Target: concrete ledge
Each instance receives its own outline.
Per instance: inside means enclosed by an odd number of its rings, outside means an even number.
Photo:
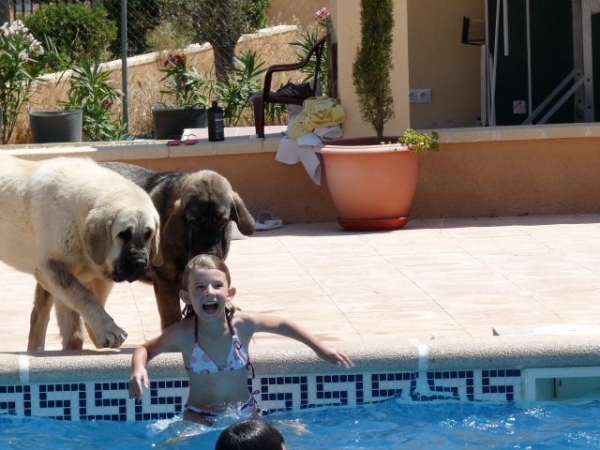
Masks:
[[[440,136],[440,143],[444,144],[451,143],[485,142],[498,141],[524,141],[554,139],[566,139],[579,138],[600,137],[600,124],[596,123],[584,123],[580,124],[558,124],[523,126],[481,127],[463,128],[455,128],[436,130]]]
[[[98,161],[128,161],[133,163],[137,160],[199,157],[204,156],[222,156],[261,153],[276,153],[279,144],[280,134],[274,132],[264,139],[260,139],[248,136],[228,136],[226,140],[221,142],[210,142],[201,135],[198,142],[191,145],[180,145],[174,146],[168,145],[167,140],[143,140],[83,143],[45,144],[32,144],[13,146],[6,146],[2,149],[11,155],[30,160],[41,160],[53,157],[69,156],[88,157]]]
[[[523,342],[523,338],[496,338],[482,340],[463,340],[421,343],[411,342],[353,342],[337,346],[349,355],[356,366],[350,370],[323,362],[309,349],[299,344],[293,343],[275,351],[266,347],[256,346],[251,349],[251,358],[258,375],[276,375],[334,373],[351,374],[387,371],[427,371],[546,368],[571,367],[600,367],[600,338],[584,337],[558,341],[551,338],[542,338]],[[122,350],[88,351],[78,352],[8,353],[0,354],[0,384],[40,383],[115,380],[127,381],[130,375],[132,349]],[[150,362],[149,367],[151,379],[172,378],[187,379],[180,353],[162,354]]]
[[[553,125],[439,130],[441,138],[441,152],[421,154],[419,182],[411,212],[412,219],[594,213],[600,212],[596,192],[600,191],[600,124]],[[327,188],[326,169],[320,185],[315,185],[301,164],[289,165],[275,161],[274,155],[278,148],[282,127],[273,127],[265,140],[250,137],[253,129],[231,129],[225,141],[217,143],[208,142],[203,135],[196,145],[169,146],[165,141],[142,141],[51,146],[28,146],[3,147],[10,153],[30,160],[69,155],[87,156],[100,161],[125,161],[159,171],[189,171],[212,169],[226,176],[252,212],[268,210],[283,219],[284,223],[333,222],[338,218]]]

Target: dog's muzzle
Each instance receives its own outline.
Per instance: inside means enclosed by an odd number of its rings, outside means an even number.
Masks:
[[[119,262],[114,266],[113,275],[113,281],[117,282],[121,282],[125,281],[130,282],[136,281],[143,277],[147,272],[149,268],[149,260],[148,256],[144,251],[144,255],[136,254],[138,255],[131,255],[126,259],[121,258]]]
[[[208,229],[191,226],[189,227],[188,242],[188,258],[191,258],[199,254],[211,254],[223,259],[225,259],[227,255],[229,247],[229,236],[226,232],[228,227],[223,227],[216,229]]]

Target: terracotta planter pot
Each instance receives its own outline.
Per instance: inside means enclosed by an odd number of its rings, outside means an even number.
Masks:
[[[367,231],[386,230],[402,228],[408,221],[410,208],[415,194],[418,180],[418,155],[411,153],[406,146],[398,144],[378,144],[375,137],[333,140],[327,143],[320,151],[323,157],[327,182],[332,200],[339,214],[338,223],[345,229],[351,231]],[[398,137],[386,137],[385,141],[396,142]]]

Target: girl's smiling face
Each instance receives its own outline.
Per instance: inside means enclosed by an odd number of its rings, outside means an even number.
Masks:
[[[235,289],[229,287],[225,273],[216,269],[202,269],[193,271],[190,275],[187,290],[180,290],[181,299],[187,304],[191,304],[198,317],[205,318],[211,318],[220,317],[224,315],[226,303],[229,298],[234,297]]]

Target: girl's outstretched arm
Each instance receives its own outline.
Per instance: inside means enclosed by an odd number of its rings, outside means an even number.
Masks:
[[[246,314],[245,316],[254,324],[254,332],[267,332],[284,336],[298,341],[308,346],[322,359],[333,364],[340,364],[348,368],[355,366],[345,354],[338,350],[327,345],[314,335],[294,321],[282,317],[259,314]]]
[[[175,324],[167,329],[159,336],[147,342],[135,350],[132,357],[132,372],[129,382],[129,398],[136,400],[141,400],[143,394],[143,390],[149,388],[149,377],[146,367],[148,362],[157,355],[164,352],[176,350],[179,348],[180,332],[179,334],[180,324]]]
[[[149,385],[148,373],[146,367],[148,360],[148,353],[145,344],[135,349],[132,358],[132,373],[129,382],[129,398],[136,400],[141,400],[144,388],[148,389]]]

